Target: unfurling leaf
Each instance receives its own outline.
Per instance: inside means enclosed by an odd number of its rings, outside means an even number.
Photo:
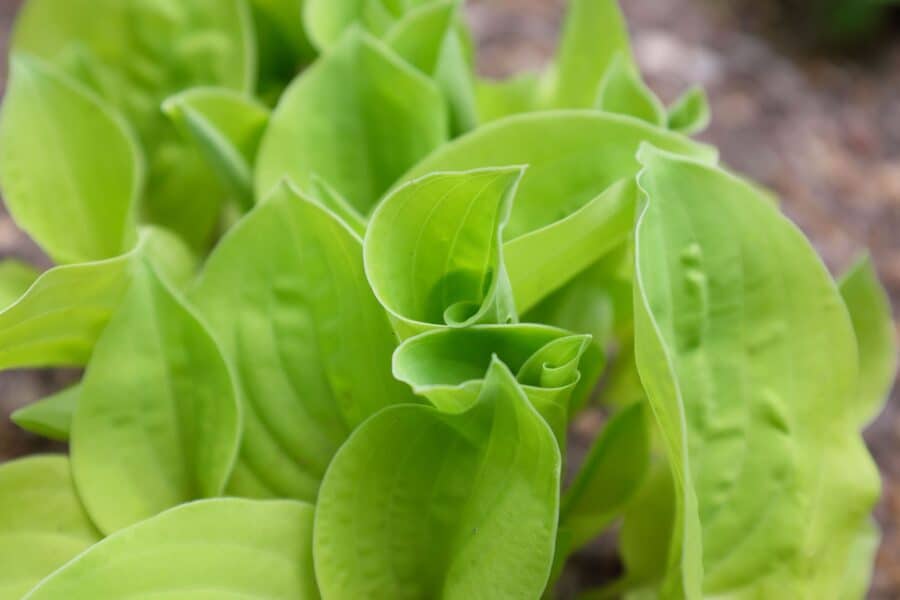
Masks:
[[[552,432],[534,410],[508,368],[496,360],[489,368],[477,403],[464,413],[452,415],[424,406],[389,407],[362,424],[337,454],[325,478],[317,505],[314,541],[316,573],[324,598],[442,598],[446,600],[481,598],[538,598],[543,591],[551,568],[557,516],[560,457]],[[390,548],[390,552],[370,551],[374,548]]]
[[[379,206],[372,217],[365,240],[365,256],[366,272],[375,295],[395,320],[400,337],[443,326],[462,327],[479,323],[508,323],[516,320],[516,312],[503,257],[502,235],[518,185],[524,171],[521,167],[480,169],[476,171],[435,173],[410,182],[394,190]]]

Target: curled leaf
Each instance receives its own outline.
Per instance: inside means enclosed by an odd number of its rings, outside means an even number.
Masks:
[[[477,403],[463,414],[447,414],[426,406],[398,406],[385,409],[360,426],[336,455],[325,477],[317,506],[314,539],[315,571],[325,598],[443,598],[447,600],[479,598],[538,598],[543,591],[551,568],[557,516],[560,457],[555,440],[507,368],[495,360],[489,369]]]
[[[573,335],[566,331],[540,325],[526,324],[482,325],[465,328],[444,328],[430,331],[406,340],[398,347],[393,360],[394,376],[412,387],[415,393],[425,397],[443,412],[458,413],[467,410],[476,402],[482,387],[485,368],[495,356],[512,371],[534,407],[545,418],[564,449],[570,397],[580,377],[579,363],[589,341],[589,336]]]
[[[366,234],[364,255],[367,275],[373,291],[387,311],[398,321],[398,331],[402,336],[442,326],[462,327],[478,323],[508,323],[516,320],[516,313],[503,258],[502,235],[518,185],[524,171],[520,166],[451,173],[435,173],[412,181],[394,190],[378,207],[373,215]]]

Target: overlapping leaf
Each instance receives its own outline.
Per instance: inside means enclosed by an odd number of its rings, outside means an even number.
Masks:
[[[482,388],[485,369],[495,355],[513,372],[529,400],[553,430],[564,453],[571,395],[580,377],[579,364],[590,338],[583,335],[573,335],[566,331],[535,324],[515,324],[511,325],[483,325],[460,329],[452,328],[437,329],[408,339],[398,347],[393,360],[395,377],[411,386],[416,394],[426,397],[440,410],[451,413],[463,412],[475,404]]]
[[[191,140],[230,192],[234,195],[245,210],[253,205],[253,167],[261,138],[269,117],[268,109],[253,99],[228,89],[218,88],[194,88],[166,100],[162,107],[186,138]]]
[[[639,180],[645,199],[636,232],[635,334],[637,365],[666,442],[678,499],[672,562],[665,589],[672,596],[728,595],[739,598],[767,596],[827,597],[840,587],[850,547],[873,505],[878,491],[878,475],[859,435],[851,401],[855,390],[857,360],[852,326],[834,283],[804,237],[754,188],[718,170],[645,147],[642,152],[644,167]]]
[[[144,260],[137,266],[129,288],[97,342],[81,387],[71,431],[73,471],[80,495],[95,524],[108,534],[189,500],[221,495],[237,454],[241,426],[237,395],[225,362],[209,333]]]
[[[355,426],[385,405],[414,400],[406,388],[391,377],[390,357],[397,343],[386,316],[367,285],[363,268],[361,241],[334,214],[284,185],[233,229],[215,251],[191,297],[208,324],[233,368],[242,393],[245,424],[241,450],[228,492],[257,497],[290,497],[314,500],[320,480],[335,451]]]
[[[87,600],[120,600],[124,598],[150,597],[199,600],[315,600],[319,598],[312,567],[311,546],[313,511],[311,506],[295,501],[259,501],[236,499],[215,499],[195,502],[178,507],[112,535],[58,570],[24,597],[30,600],[56,599]]]
[[[91,523],[76,495],[70,472],[69,461],[65,456],[45,455],[11,461],[0,466],[0,597],[4,600],[19,600],[39,581],[100,539],[100,534]]]
[[[424,406],[390,406],[361,425],[337,454],[325,478],[317,506],[314,539],[316,573],[324,598],[442,598],[447,600],[481,598],[538,598],[543,592],[550,571],[556,528],[560,459],[556,443],[548,427],[530,405],[511,372],[497,360],[489,368],[477,403],[464,413],[452,415]]]
[[[435,173],[410,182],[393,191],[379,206],[373,215],[365,239],[365,262],[368,279],[376,296],[395,320],[401,337],[442,326],[462,327],[478,323],[508,323],[516,320],[516,312],[503,257],[502,235],[523,169],[519,167],[479,169],[474,171]]]
[[[507,241],[565,218],[595,198],[615,182],[635,175],[640,166],[635,157],[640,144],[646,141],[663,149],[710,161],[715,161],[715,150],[670,133],[624,117],[589,111],[553,111],[512,117],[491,123],[438,149],[404,175],[400,183],[407,182],[432,172],[469,170],[487,166],[528,165],[518,190],[505,235]]]
[[[143,171],[142,158],[128,128],[102,101],[82,86],[41,61],[21,55],[13,59],[10,86],[4,101],[0,129],[0,177],[6,205],[15,219],[57,262],[66,263],[107,259],[122,253],[132,246],[136,238],[135,219],[136,205],[142,184]]]
[[[11,420],[23,429],[50,439],[61,441],[68,441],[70,434],[72,421],[76,408],[81,386],[76,384],[19,409],[10,416]]]
[[[181,140],[159,108],[164,99],[191,86],[209,85],[249,91],[254,83],[256,62],[250,11],[244,0],[47,0],[29,0],[17,19],[12,44],[14,50],[31,53],[58,65],[114,106],[135,127],[147,160],[147,183],[142,206],[145,218],[175,230],[198,248],[206,244],[217,221],[222,190],[196,149]]]
[[[283,178],[288,178],[306,192],[314,175],[322,177],[363,214],[367,214],[375,202],[401,174],[447,138],[446,108],[440,93],[434,83],[397,56],[383,44],[356,27],[344,34],[340,42],[311,67],[298,77],[282,97],[264,136],[258,157],[255,189],[258,198],[264,198]]]

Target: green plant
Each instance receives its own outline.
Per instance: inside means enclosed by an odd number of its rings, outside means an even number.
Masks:
[[[888,305],[867,258],[836,285],[811,247],[767,194],[720,168],[715,150],[687,138],[709,120],[705,97],[696,88],[666,109],[643,82],[630,55],[624,22],[612,0],[573,0],[556,62],[546,72],[495,83],[474,76],[472,45],[457,1],[333,0],[28,0],[16,27],[11,79],[0,121],[0,180],[11,215],[59,265],[40,275],[17,262],[0,267],[0,368],[86,366],[82,382],[12,415],[22,428],[70,443],[70,456],[29,457],[0,466],[0,598],[97,600],[125,598],[525,599],[551,595],[568,556],[618,521],[625,576],[588,597],[860,598],[878,537],[870,516],[879,478],[859,431],[878,411],[892,381],[896,352]],[[600,402],[612,414],[570,484],[560,491],[569,422],[588,404]]]

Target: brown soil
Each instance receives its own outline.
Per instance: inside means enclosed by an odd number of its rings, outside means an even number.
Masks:
[[[628,0],[624,5],[631,24],[636,55],[651,86],[668,102],[691,83],[704,84],[710,95],[714,123],[702,137],[720,148],[724,162],[776,191],[783,200],[785,210],[811,238],[831,268],[839,273],[859,251],[868,248],[890,293],[896,313],[900,310],[900,59],[900,35],[888,38],[864,55],[851,58],[805,54],[791,48],[790,30],[778,28],[781,12],[763,9],[773,2],[694,0]],[[540,66],[552,54],[565,0],[470,0],[470,16],[482,49],[482,72],[497,76]],[[884,493],[876,513],[884,531],[871,599],[900,598],[900,395],[896,390],[888,407],[865,435],[884,476]],[[0,460],[52,447],[15,429],[6,418],[10,411],[74,380],[71,372],[40,371],[0,373]],[[583,582],[603,580],[618,568],[609,544],[600,543],[578,557],[566,585],[577,588]],[[46,266],[43,256],[5,215],[0,220],[0,257],[17,256]],[[0,48],[6,45],[6,33],[19,0],[0,0]],[[582,441],[600,425],[595,414],[579,426]],[[1,65],[0,82],[5,79],[5,65]]]

